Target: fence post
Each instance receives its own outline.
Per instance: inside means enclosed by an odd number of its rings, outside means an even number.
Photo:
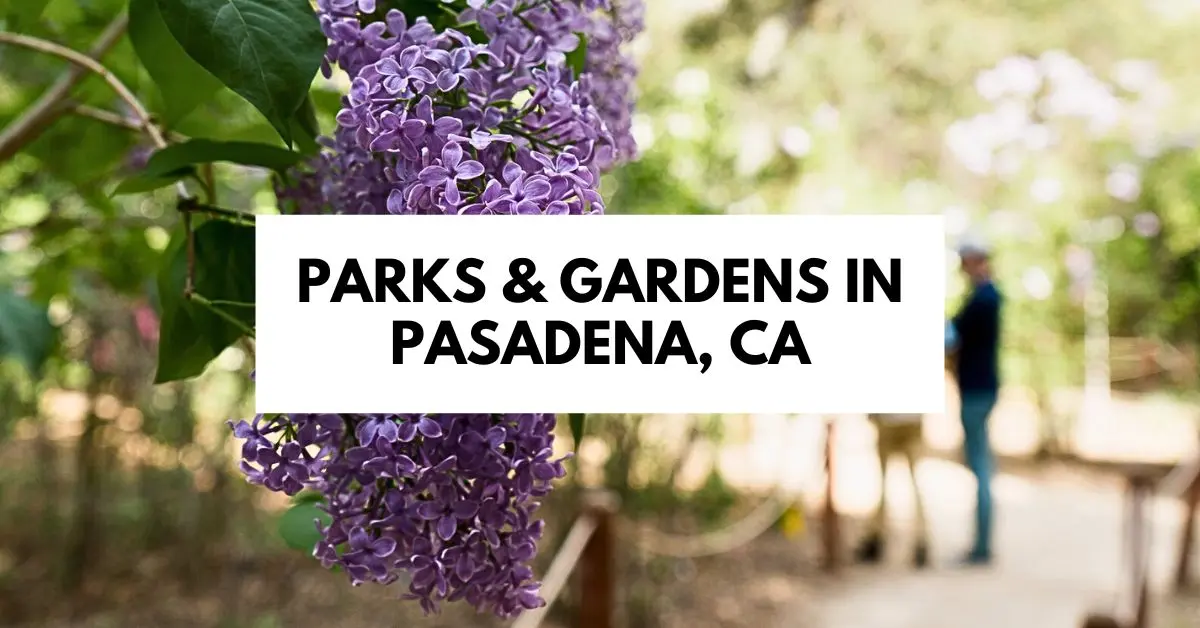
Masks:
[[[1133,614],[1131,628],[1146,628],[1150,625],[1149,614],[1149,548],[1146,543],[1146,529],[1151,525],[1151,514],[1154,480],[1147,475],[1144,469],[1138,468],[1128,477],[1130,508],[1130,554],[1133,566]]]
[[[841,544],[840,523],[835,501],[835,429],[836,421],[832,419],[827,419],[824,452],[826,476],[825,496],[823,512],[822,531],[824,550],[824,569],[831,574],[837,572],[840,566],[840,548]]]
[[[1183,527],[1175,579],[1176,591],[1182,591],[1191,585],[1193,550],[1195,543],[1195,530],[1197,523],[1197,512],[1200,508],[1200,473],[1193,479],[1184,495],[1184,500],[1186,511]]]
[[[584,494],[582,506],[583,516],[593,517],[596,526],[583,551],[579,566],[581,594],[579,608],[579,628],[613,628],[616,605],[616,517],[619,507],[619,499],[615,494],[605,491],[589,491]]]

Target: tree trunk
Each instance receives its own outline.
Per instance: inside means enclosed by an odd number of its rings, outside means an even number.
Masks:
[[[74,514],[68,532],[65,547],[63,578],[64,589],[71,593],[79,591],[90,563],[95,557],[99,525],[97,518],[97,506],[99,502],[101,463],[100,439],[102,427],[101,419],[95,414],[94,404],[102,388],[101,381],[102,375],[93,366],[91,379],[87,391],[89,404],[83,431],[77,443],[75,462]],[[94,320],[87,354],[90,365],[100,340],[104,335],[102,326]]]

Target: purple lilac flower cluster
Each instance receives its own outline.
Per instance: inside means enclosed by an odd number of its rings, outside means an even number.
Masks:
[[[632,133],[632,120],[635,107],[637,68],[634,60],[623,51],[644,29],[644,5],[641,0],[611,0],[610,19],[593,20],[590,27],[585,69],[588,73],[596,108],[608,126],[614,140],[617,162],[636,158],[638,147]]]
[[[436,29],[427,18],[383,10],[383,0],[317,0],[320,22],[330,42],[322,72],[329,76],[337,66],[352,78],[333,136],[321,140],[326,149],[308,171],[291,173],[275,185],[280,203],[293,213],[492,214],[597,214],[604,210],[598,187],[600,173],[637,154],[629,130],[636,68],[621,50],[641,29],[641,0],[439,0],[463,28]],[[326,567],[341,566],[355,585],[370,581],[387,585],[409,575],[408,596],[433,613],[443,601],[463,600],[480,610],[508,617],[543,604],[529,561],[535,554],[543,523],[532,518],[538,501],[565,472],[552,450],[555,417],[544,414],[462,415],[291,415],[260,416],[232,426],[243,443],[241,468],[251,482],[291,495],[305,488],[320,492],[331,519],[313,553]],[[579,44],[579,33],[589,40],[582,76],[574,77],[566,59]],[[477,42],[465,32],[482,33]]]
[[[611,0],[467,0],[456,21],[478,32],[483,44],[452,28],[437,31],[425,16],[412,20],[398,10],[387,11],[381,21],[366,22],[379,8],[374,0],[320,0],[321,25],[331,40],[323,69],[329,75],[335,65],[351,76],[351,87],[320,165],[299,186],[305,193],[283,195],[298,204],[323,205],[337,213],[452,214],[601,214],[604,202],[597,190],[601,173],[637,153],[630,131],[635,71],[621,47],[641,30],[639,0],[628,0],[618,9]],[[580,43],[580,33],[590,42],[582,75],[575,78],[565,59]]]
[[[370,581],[390,585],[405,571],[410,575],[408,599],[417,599],[428,613],[436,611],[441,601],[464,600],[478,609],[508,617],[543,604],[529,565],[542,531],[542,522],[533,518],[538,499],[550,492],[551,481],[565,474],[562,462],[553,458],[552,446],[555,417],[543,414],[381,415],[295,414],[264,416],[234,424],[234,435],[243,440],[241,468],[251,482],[292,496],[305,488],[321,491],[332,523],[321,527],[323,537],[313,553],[326,567],[341,566],[355,585]]]

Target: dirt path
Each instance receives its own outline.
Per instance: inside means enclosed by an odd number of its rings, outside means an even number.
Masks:
[[[778,628],[1075,628],[1088,610],[1110,610],[1130,587],[1124,553],[1123,485],[1112,478],[1063,468],[1032,474],[1002,474],[995,479],[998,563],[986,571],[961,571],[944,565],[920,574],[904,569],[905,548],[894,548],[893,566],[874,571],[855,569],[839,580],[810,582],[819,590],[778,612]],[[745,488],[780,486],[802,491],[814,505],[821,499],[823,421],[818,417],[758,416],[739,436],[697,462],[697,470],[706,469],[710,459],[717,461],[731,484]],[[1079,421],[1073,443],[1085,458],[1113,461],[1174,462],[1196,453],[1196,408],[1159,399],[1117,397],[1108,416]],[[970,542],[974,480],[960,464],[928,458],[919,465],[918,477],[926,497],[937,565],[949,564]],[[841,514],[854,518],[868,514],[881,493],[872,427],[859,416],[839,419],[836,453],[839,472],[835,494]],[[1029,455],[1037,444],[1038,428],[1030,400],[1010,390],[993,417],[993,445],[999,454]],[[1152,508],[1151,578],[1156,590],[1163,591],[1173,566],[1182,509],[1179,504],[1159,499]],[[960,446],[961,433],[954,414],[926,417],[926,440],[933,448],[952,450]],[[892,469],[887,480],[892,515],[900,529],[912,511],[911,491],[903,466]],[[1189,619],[1167,621],[1161,611],[1153,628],[1200,627],[1200,616],[1191,610]]]
[[[1121,539],[1123,534],[1121,493],[1114,487],[1090,484],[1076,480],[1029,480],[1006,475],[996,478],[998,564],[986,570],[960,570],[947,565],[970,541],[971,478],[961,466],[939,461],[925,461],[918,467],[922,485],[931,492],[930,514],[937,568],[922,573],[912,572],[900,564],[902,551],[893,551],[892,564],[880,570],[854,569],[839,581],[828,584],[804,610],[804,615],[786,612],[778,627],[870,628],[1072,628],[1089,609],[1109,609],[1116,602],[1117,592],[1126,590]],[[1151,579],[1160,591],[1170,576],[1181,511],[1177,504],[1159,501],[1152,506]],[[897,519],[908,516],[909,496],[898,472],[889,477],[889,491],[895,496]],[[1174,628],[1170,623],[1160,622],[1153,625]],[[900,521],[895,532],[904,530]]]

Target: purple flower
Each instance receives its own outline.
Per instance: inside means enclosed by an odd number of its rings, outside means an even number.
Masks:
[[[319,139],[324,149],[311,163],[274,181],[281,210],[287,213],[392,214],[594,214],[605,209],[597,187],[602,173],[635,155],[630,129],[636,69],[622,48],[641,30],[642,0],[471,0],[441,5],[483,32],[482,42],[453,29],[435,30],[428,20],[393,9],[379,19],[374,0],[318,0],[318,18],[329,43],[321,70],[328,76],[336,68],[347,73],[351,82],[331,137]],[[539,501],[566,471],[553,454],[554,416],[542,414],[391,414],[369,415],[293,414],[260,416],[230,425],[242,445],[239,465],[249,481],[289,495],[305,488],[321,492],[330,519],[312,553],[325,567],[342,567],[352,583],[395,583],[405,571],[411,576],[406,596],[433,613],[445,602],[458,600],[505,618],[542,605],[530,561],[544,529],[534,515]],[[580,33],[589,39],[584,73],[577,77],[565,64],[565,53],[577,47]],[[532,94],[521,107],[512,103],[521,94]]]
[[[434,522],[434,528],[438,536],[444,541],[448,541],[453,537],[459,521],[472,519],[478,511],[479,504],[468,501],[452,501],[444,503],[433,501],[420,502],[417,511],[418,515],[424,520]]]
[[[444,68],[437,75],[436,82],[438,89],[443,92],[448,92],[458,87],[459,83],[464,80],[471,81],[477,84],[482,80],[482,75],[470,67],[474,61],[471,48],[455,48],[451,54],[441,50],[429,50],[425,56]]]
[[[472,131],[469,138],[459,135],[448,135],[448,139],[457,142],[469,143],[473,147],[478,150],[486,150],[495,143],[512,143],[514,138],[510,135],[489,132],[476,129]]]
[[[375,0],[325,0],[328,10],[345,14],[352,15],[357,11],[364,13],[374,13],[376,5]]]
[[[576,173],[581,170],[579,160],[569,152],[560,153],[555,160],[540,152],[531,153],[532,158],[543,166],[543,171],[546,175],[565,177],[581,185],[587,185],[588,183]]]
[[[380,438],[387,442],[396,441],[399,437],[399,429],[397,423],[388,416],[375,415],[366,418],[360,422],[356,430],[356,436],[360,444],[364,446],[369,446],[374,443],[376,438]]]
[[[420,92],[424,85],[435,82],[436,78],[430,70],[417,64],[422,60],[422,46],[413,45],[405,49],[396,57],[385,57],[375,64],[374,69],[383,78],[381,82],[382,88],[390,94],[408,96],[415,92]]]
[[[442,151],[441,161],[440,165],[429,166],[421,171],[419,177],[422,184],[432,189],[442,189],[447,201],[454,205],[458,205],[461,201],[461,194],[457,182],[461,180],[467,180],[477,178],[485,172],[485,168],[480,162],[472,160],[462,161],[463,153],[461,145],[456,142],[450,142],[445,145]]]
[[[463,127],[462,121],[452,116],[443,116],[436,119],[433,112],[433,101],[429,96],[425,96],[417,104],[415,111],[417,118],[423,121],[430,133],[427,139],[432,143],[443,142],[452,135],[460,133]]]
[[[341,563],[355,584],[371,580],[386,582],[394,578],[387,559],[396,552],[399,543],[388,537],[372,538],[363,527],[354,527],[348,535],[348,551],[342,556]]]

